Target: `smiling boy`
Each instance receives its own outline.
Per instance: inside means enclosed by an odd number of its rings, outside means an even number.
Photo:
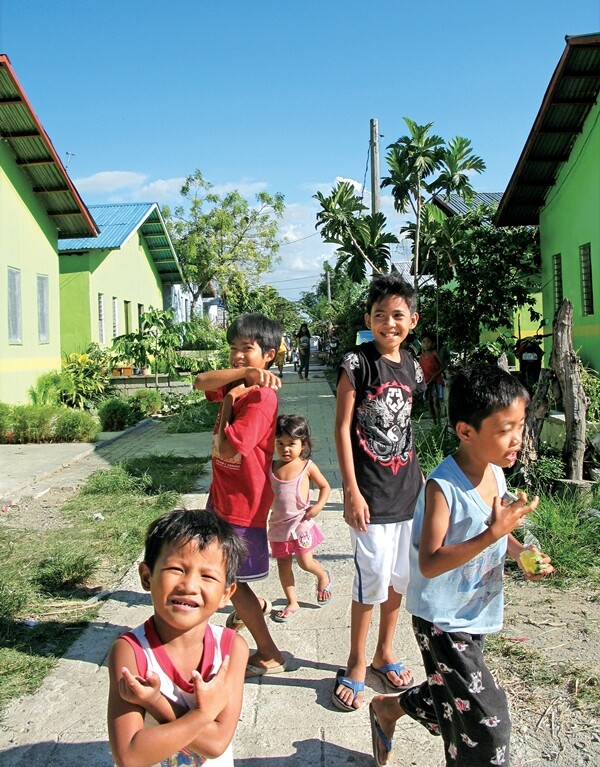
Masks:
[[[411,355],[400,346],[418,322],[415,290],[398,275],[393,273],[375,276],[369,290],[365,323],[373,334],[373,340],[355,347],[344,356],[338,373],[335,439],[344,492],[344,518],[349,526],[355,566],[351,613],[350,650],[346,668],[338,671],[332,696],[332,703],[341,710],[350,712],[362,706],[366,669],[366,642],[374,605],[380,604],[380,625],[371,670],[391,692],[401,690],[412,683],[412,674],[394,656],[393,641],[401,600],[408,581],[408,553],[413,509],[422,484],[422,478],[414,448],[410,416],[413,394],[425,390],[421,368]]]
[[[213,472],[209,503],[217,515],[231,523],[246,545],[247,556],[237,575],[237,588],[231,599],[236,611],[229,616],[227,625],[240,631],[246,625],[258,647],[249,660],[246,677],[253,677],[285,671],[284,658],[271,637],[264,616],[272,609],[268,600],[257,598],[249,584],[267,577],[269,569],[269,554],[267,538],[267,518],[273,498],[269,474],[273,456],[278,402],[276,392],[282,385],[280,378],[268,370],[272,364],[282,336],[282,328],[278,323],[260,314],[252,313],[239,316],[227,330],[230,368],[205,372],[197,375],[194,387],[205,392],[207,400],[223,402],[215,423],[212,458]]]
[[[108,709],[108,732],[113,760],[118,767],[154,765],[158,762],[174,767],[179,764],[196,765],[207,763],[220,767],[233,767],[231,742],[241,710],[243,683],[248,651],[245,641],[232,630],[209,624],[210,617],[226,604],[235,590],[234,577],[244,553],[241,542],[231,526],[209,511],[188,511],[176,509],[155,520],[148,529],[144,558],[139,567],[142,587],[151,593],[154,614],[144,624],[118,638],[111,648],[108,662],[110,682]],[[159,726],[145,727],[147,716],[153,718]]]

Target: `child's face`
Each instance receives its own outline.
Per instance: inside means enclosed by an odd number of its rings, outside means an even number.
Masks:
[[[265,369],[267,365],[275,356],[275,350],[269,350],[265,355],[258,343],[248,338],[236,338],[230,345],[229,359],[231,368],[255,367],[253,368]]]
[[[145,562],[140,563],[139,570],[143,588],[150,592],[154,609],[155,625],[162,640],[167,642],[169,637],[182,634],[206,623],[213,614],[227,603],[236,586],[226,586],[226,568],[222,549],[216,541],[201,550],[193,539],[182,546],[163,547],[151,573]]]
[[[432,347],[432,340],[427,337],[423,337],[421,341],[422,350],[426,352],[430,350]]]
[[[295,439],[284,433],[276,437],[275,447],[279,459],[285,463],[289,463],[297,458],[301,455],[303,448],[303,442],[299,439]]]
[[[405,299],[394,295],[389,295],[374,303],[370,313],[365,314],[365,322],[368,328],[373,332],[375,345],[381,353],[396,352],[411,330],[416,327],[418,320],[418,314],[411,311]]]
[[[478,431],[465,423],[457,424],[457,432],[461,441],[469,446],[469,450],[481,460],[505,468],[514,464],[517,459],[519,450],[521,449],[526,407],[525,401],[520,398],[513,401],[510,406],[496,411],[483,420]]]

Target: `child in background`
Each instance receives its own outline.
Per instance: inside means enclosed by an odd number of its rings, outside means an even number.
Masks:
[[[521,446],[528,392],[516,378],[494,365],[476,365],[457,374],[450,386],[448,418],[460,441],[457,453],[444,459],[428,478],[415,510],[410,552],[410,580],[405,607],[413,616],[413,629],[422,654],[427,680],[398,696],[375,696],[370,705],[373,755],[378,766],[386,764],[392,749],[392,737],[397,720],[406,714],[443,738],[447,767],[474,767],[509,764],[510,720],[506,697],[485,664],[483,649],[485,635],[501,630],[503,617],[503,570],[506,553],[517,560],[529,580],[537,580],[553,572],[549,557],[538,551],[539,574],[530,574],[519,559],[522,552],[532,549],[521,544],[511,533],[538,504],[537,496],[528,504],[526,494],[519,491],[517,500],[505,497],[506,483],[502,469],[514,464]]]
[[[209,511],[188,511],[177,509],[160,517],[151,524],[147,532],[144,559],[138,567],[142,585],[152,595],[153,615],[144,624],[118,638],[112,646],[108,661],[110,684],[108,707],[108,728],[112,757],[117,767],[154,765],[158,762],[166,766],[211,764],[220,767],[233,767],[231,743],[240,714],[248,648],[244,639],[229,629],[211,625],[208,621],[217,609],[223,608],[235,590],[235,574],[244,555],[243,545],[231,526]],[[155,719],[159,726],[145,728],[146,716]]]
[[[209,504],[218,516],[230,522],[245,543],[247,555],[236,580],[237,587],[231,598],[235,609],[227,619],[227,626],[239,631],[247,626],[256,643],[256,652],[250,657],[246,674],[247,678],[285,672],[284,658],[270,634],[265,618],[271,609],[270,601],[256,597],[249,583],[267,578],[269,570],[269,550],[266,531],[267,519],[273,496],[269,478],[273,454],[278,402],[276,392],[282,385],[280,378],[269,370],[281,340],[282,328],[278,323],[257,312],[239,316],[227,329],[227,339],[230,346],[230,369],[212,370],[199,374],[194,381],[194,388],[205,391],[207,400],[223,402],[215,423],[212,458],[212,477]]]
[[[285,335],[282,335],[280,343],[275,360],[275,364],[279,371],[279,375],[281,379],[283,374],[283,370],[287,354],[289,349]]]
[[[346,669],[338,670],[331,702],[340,710],[351,712],[362,705],[366,674],[366,645],[374,605],[379,604],[379,627],[377,643],[370,668],[372,673],[391,691],[398,691],[413,683],[413,674],[396,658],[393,643],[402,596],[406,591],[409,573],[408,554],[413,510],[423,482],[414,447],[411,414],[413,395],[424,391],[423,373],[417,362],[401,345],[418,323],[416,291],[396,273],[374,276],[369,289],[365,318],[366,327],[373,332],[373,340],[355,347],[344,355],[338,373],[335,439],[344,493],[344,519],[349,526],[355,566],[351,613],[350,648]]]
[[[440,401],[443,400],[443,388],[444,384],[443,371],[443,364],[436,350],[435,339],[430,333],[424,333],[421,337],[421,344],[422,352],[419,359],[427,388],[425,394],[429,409],[435,425],[440,424]]]
[[[271,474],[271,485],[275,494],[267,531],[273,557],[277,560],[279,576],[288,604],[273,617],[276,622],[290,622],[298,613],[299,609],[292,565],[294,553],[299,567],[317,577],[317,605],[324,606],[332,599],[332,587],[330,574],[314,558],[312,552],[325,538],[313,520],[324,508],[330,493],[330,486],[321,472],[311,459],[312,448],[308,424],[302,416],[280,415],[277,420],[275,447],[278,458],[273,464]],[[310,496],[311,483],[319,489],[318,501],[311,505]]]

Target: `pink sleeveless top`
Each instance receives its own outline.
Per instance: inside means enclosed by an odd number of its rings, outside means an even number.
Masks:
[[[280,480],[274,474],[271,467],[270,480],[274,495],[268,529],[268,539],[272,541],[283,541],[292,540],[297,537],[295,530],[303,518],[305,510],[311,505],[310,492],[305,500],[300,495],[300,488],[304,477],[313,461],[308,460],[301,472],[295,477],[289,480]],[[308,520],[303,523],[303,527],[314,525],[314,520]]]

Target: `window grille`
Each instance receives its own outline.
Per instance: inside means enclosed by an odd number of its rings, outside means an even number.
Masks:
[[[560,252],[552,257],[553,269],[554,302],[555,310],[559,308],[562,303],[564,297],[563,293],[562,274],[562,258]]]
[[[105,344],[105,321],[104,300],[104,296],[102,293],[98,293],[98,339],[100,344]]]
[[[594,315],[593,289],[592,276],[591,251],[591,245],[588,243],[579,247],[580,256],[581,276],[582,308],[582,312],[584,316],[590,315]]]
[[[38,321],[38,340],[40,344],[49,344],[49,279],[47,275],[37,275],[37,299]]]
[[[23,340],[22,325],[21,279],[21,271],[12,267],[8,267],[8,340],[10,344],[22,344]]]
[[[117,337],[119,334],[119,325],[118,318],[119,311],[118,298],[113,296],[112,300],[113,320],[113,326],[112,330],[113,338]]]

